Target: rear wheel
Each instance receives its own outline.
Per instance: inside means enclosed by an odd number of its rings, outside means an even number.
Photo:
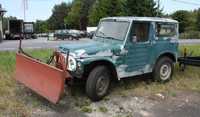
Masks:
[[[169,81],[172,77],[174,67],[173,62],[173,60],[168,57],[163,57],[159,59],[154,69],[153,75],[154,79],[155,80],[160,82],[164,82],[162,83]]]
[[[103,97],[107,95],[110,84],[111,78],[110,72],[108,70],[105,66],[99,66],[95,68],[94,68],[89,75],[88,80],[87,78],[86,88],[86,92],[89,98],[93,101],[98,101],[102,99]]]

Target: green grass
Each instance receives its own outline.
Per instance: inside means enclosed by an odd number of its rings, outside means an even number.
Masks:
[[[176,96],[176,91],[179,90],[189,90],[196,91],[200,92],[200,75],[199,68],[196,68],[188,67],[185,72],[180,71],[177,65],[174,73],[173,78],[171,81],[164,84],[155,82],[152,82],[151,79],[147,79],[136,81],[131,81],[127,80],[123,82],[126,82],[122,84],[122,89],[118,88],[117,87],[116,91],[121,92],[118,90],[124,90],[120,93],[122,97],[129,95],[131,91],[133,94],[144,95],[150,95],[158,93],[165,93],[169,95],[170,96]],[[126,88],[129,87],[128,89]]]
[[[90,113],[92,113],[92,108],[88,106],[84,106],[82,107],[81,108],[81,112]]]
[[[100,108],[99,106],[99,111],[104,113],[108,112],[108,110],[105,106],[101,106]]]
[[[26,105],[28,104],[26,103],[30,101],[33,105],[38,105],[38,101],[33,97],[28,98],[26,91],[20,86],[18,86],[13,78],[14,77],[15,63],[15,52],[0,52],[0,117],[4,116],[15,117],[30,116],[30,107]],[[29,50],[28,52],[32,54],[34,57],[38,57],[44,60],[46,60],[52,52],[51,50],[43,50],[33,51]]]
[[[42,99],[38,99],[38,97],[33,94],[30,94],[30,91],[22,86],[16,83],[14,79],[13,80],[14,75],[15,65],[15,52],[0,52],[0,116],[7,117],[7,116],[12,117],[30,116],[33,108],[41,107],[44,104]],[[177,64],[173,78],[170,82],[163,84],[158,83],[147,80],[138,80],[140,81],[135,80],[131,81],[129,80],[121,81],[119,85],[118,83],[113,90],[110,95],[114,95],[116,94],[125,97],[129,95],[149,95],[157,93],[165,93],[175,98],[177,90],[183,90],[196,91],[200,92],[200,68],[188,67],[185,72],[180,72]],[[52,50],[28,50],[29,53],[35,57],[45,60],[52,54]],[[90,101],[87,101],[84,97],[83,99],[76,96],[81,102],[75,102],[75,106],[79,107],[82,112],[86,112],[89,113],[93,111],[90,107]],[[183,50],[183,48],[187,48],[189,50],[194,51],[192,55],[200,55],[200,45],[195,45],[191,46],[184,46],[180,47],[180,50]],[[105,112],[108,110],[104,108],[99,108],[100,111]]]
[[[186,48],[188,54],[188,56],[191,52],[193,56],[200,56],[200,45],[193,45],[187,46],[189,45],[185,45],[180,47],[181,52],[179,53],[183,54],[184,47],[185,48]]]

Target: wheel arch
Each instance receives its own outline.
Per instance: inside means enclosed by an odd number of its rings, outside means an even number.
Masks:
[[[98,66],[102,66],[102,65],[107,67],[111,72],[112,78],[113,80],[117,80],[118,78],[116,68],[115,66],[111,61],[107,60],[95,60],[97,61],[93,61],[88,64],[84,66],[84,72],[83,77],[87,78],[90,73],[94,68]]]
[[[170,52],[165,52],[161,54],[157,57],[155,62],[153,66],[153,72],[154,70],[156,65],[159,60],[164,57],[170,57],[168,58],[173,59],[171,60],[175,63],[177,60],[176,55],[174,53]]]
[[[177,61],[176,56],[174,53],[170,52],[166,52],[161,54],[160,54],[157,59],[157,61],[163,57],[168,57],[174,61],[172,62],[176,62]]]

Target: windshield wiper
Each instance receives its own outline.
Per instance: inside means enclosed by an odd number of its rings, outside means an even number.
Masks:
[[[101,34],[104,36],[105,36],[107,35],[103,32],[101,31],[97,32]]]
[[[116,38],[108,36],[105,36],[107,35],[103,32],[101,31],[97,32],[101,34],[104,35],[99,37],[104,38],[116,40]],[[98,35],[97,34],[97,36],[98,36]]]
[[[106,38],[116,40],[116,38],[107,36],[108,37],[103,37]]]

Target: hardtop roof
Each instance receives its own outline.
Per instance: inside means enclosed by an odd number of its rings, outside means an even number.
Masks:
[[[113,20],[128,21],[142,21],[157,22],[163,22],[174,23],[178,23],[178,21],[168,18],[153,17],[108,17],[106,18],[101,19],[104,20]]]

